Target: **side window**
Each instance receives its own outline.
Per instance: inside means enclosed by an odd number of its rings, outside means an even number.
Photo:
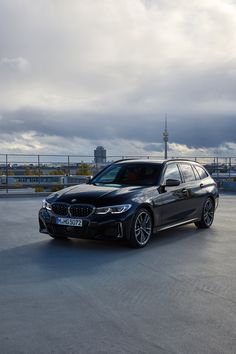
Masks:
[[[164,174],[164,182],[168,179],[175,179],[181,181],[181,178],[179,170],[177,164],[168,164]]]
[[[195,167],[201,179],[207,178],[208,176],[207,172],[200,166],[196,165],[195,166]]]
[[[196,180],[195,175],[192,168],[190,164],[180,164],[180,168],[184,178],[185,182],[195,181]]]
[[[197,170],[195,165],[192,166],[192,167],[194,171],[195,177],[198,181],[199,180],[201,179],[199,174]]]

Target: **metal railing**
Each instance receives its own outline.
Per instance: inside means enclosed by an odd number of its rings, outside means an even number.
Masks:
[[[106,161],[102,160],[94,162],[94,156],[88,155],[54,155],[0,154],[0,193],[22,192],[32,191],[34,192],[47,191],[51,191],[62,188],[66,186],[73,185],[86,182],[89,176],[96,174],[103,167],[117,160],[124,159],[163,159],[163,156],[158,155],[154,156],[138,156],[134,155],[112,156],[107,156]],[[236,176],[236,157],[218,157],[200,156],[196,157],[178,156],[173,156],[170,158],[185,158],[199,162],[205,166],[213,177],[218,181],[230,180]]]

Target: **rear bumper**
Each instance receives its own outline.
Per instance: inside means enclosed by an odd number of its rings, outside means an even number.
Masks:
[[[59,225],[56,224],[56,217],[50,212],[43,208],[39,212],[39,231],[50,235],[54,237],[65,237],[93,239],[120,239],[129,235],[130,225],[131,220],[132,216],[130,215],[124,218],[116,215],[113,219],[112,216],[105,220],[101,218],[102,220],[98,222],[98,218],[83,218],[82,227],[79,227]]]

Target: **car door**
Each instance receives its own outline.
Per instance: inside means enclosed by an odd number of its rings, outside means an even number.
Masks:
[[[215,183],[211,178],[204,168],[200,165],[194,164],[193,167],[198,183],[197,184],[198,189],[195,189],[195,196],[197,205],[199,208],[199,213],[197,214],[201,215],[203,205],[208,195],[212,192],[212,187],[214,190]]]
[[[180,173],[179,168],[177,163],[168,163],[164,171],[161,181],[160,194],[158,198],[158,207],[156,211],[160,213],[160,225],[174,224],[181,220],[185,218],[185,204],[186,196],[183,190],[184,188],[181,174]],[[166,179],[180,180],[180,185],[171,187],[166,186]]]
[[[185,162],[178,163],[183,182],[182,187],[182,191],[185,197],[184,203],[184,207],[185,211],[184,214],[184,218],[189,219],[193,219],[198,216],[199,212],[203,202],[203,197],[206,193],[203,193],[201,181],[192,164]]]

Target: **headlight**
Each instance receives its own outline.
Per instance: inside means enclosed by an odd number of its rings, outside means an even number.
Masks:
[[[126,204],[122,205],[119,205],[103,207],[96,208],[95,214],[102,214],[104,215],[109,213],[114,214],[120,214],[128,210],[133,206],[130,204]]]
[[[42,207],[48,209],[46,210],[51,210],[51,205],[47,200],[43,200],[42,203]]]

